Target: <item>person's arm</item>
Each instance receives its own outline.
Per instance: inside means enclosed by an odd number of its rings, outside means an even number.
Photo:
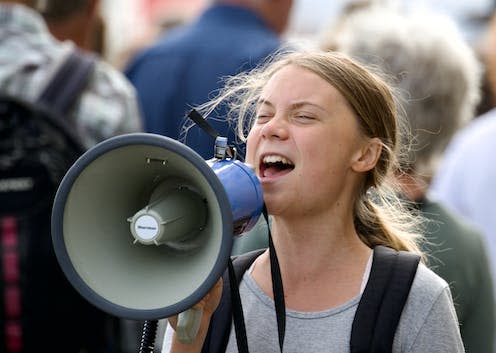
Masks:
[[[177,321],[178,317],[177,315],[168,319],[168,325],[167,330],[173,329],[172,341],[170,347],[165,343],[161,353],[200,353],[202,349],[208,330],[211,318],[217,307],[220,301],[223,283],[221,278],[207,295],[197,304],[192,309],[202,309],[203,311],[202,317],[199,330],[195,340],[189,344],[181,342],[177,337],[175,330],[177,326]]]

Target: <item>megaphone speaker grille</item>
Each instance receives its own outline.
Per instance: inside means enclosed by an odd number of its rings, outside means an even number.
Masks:
[[[156,319],[172,316],[189,308],[196,303],[208,292],[225,270],[231,252],[233,225],[231,208],[224,188],[214,172],[202,158],[191,149],[176,141],[159,135],[137,133],[114,137],[99,144],[82,155],[70,169],[61,183],[55,198],[52,216],[52,236],[54,248],[60,265],[73,286],[89,301],[103,310],[117,316],[133,319]],[[130,232],[129,218],[148,205],[158,189],[167,189],[168,184],[171,188],[186,187],[199,196],[206,208],[206,222],[183,242],[193,242],[194,246],[168,246],[166,242],[158,244],[144,244],[137,242]],[[176,218],[187,217],[181,221],[187,226],[189,214],[185,210]]]

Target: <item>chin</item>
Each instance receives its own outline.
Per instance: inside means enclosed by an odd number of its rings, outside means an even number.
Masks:
[[[283,214],[284,210],[288,206],[288,202],[284,202],[281,197],[273,196],[264,194],[264,199],[265,205],[269,214],[275,216]]]

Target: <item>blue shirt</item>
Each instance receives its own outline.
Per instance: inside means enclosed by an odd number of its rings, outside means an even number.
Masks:
[[[206,159],[212,157],[214,148],[214,139],[195,125],[186,132],[183,130],[187,115],[191,108],[209,100],[222,85],[222,77],[238,73],[253,68],[280,46],[280,40],[277,34],[267,26],[262,19],[248,9],[225,5],[214,5],[206,10],[195,22],[167,33],[161,40],[135,57],[126,70],[126,74],[137,89],[146,131],[168,136],[185,143]],[[208,122],[223,136],[227,136],[231,145],[236,142],[235,126],[229,129],[225,117],[225,110],[221,109],[208,118],[216,118]],[[243,155],[243,144],[237,145]]]

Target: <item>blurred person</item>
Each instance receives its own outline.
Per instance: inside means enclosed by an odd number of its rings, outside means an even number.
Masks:
[[[55,38],[61,41],[70,40],[79,47],[86,50],[103,54],[103,49],[104,23],[99,11],[100,0],[73,0],[69,1],[63,0],[51,0],[43,1],[35,1],[37,10],[41,13],[44,18],[49,30]]]
[[[481,116],[490,110],[495,107],[495,100],[490,84],[489,79],[487,74],[484,74],[481,89],[481,100],[476,110],[475,118]],[[484,60],[481,61],[484,62]]]
[[[45,22],[38,12],[33,8],[27,7],[34,2],[29,0],[22,1],[0,0],[2,14],[0,28],[0,92],[30,101],[35,101],[57,66],[61,64],[74,47],[74,43],[70,40],[62,42],[52,36]],[[142,126],[137,102],[135,89],[124,76],[110,65],[101,60],[97,60],[94,71],[87,88],[73,110],[75,128],[87,148],[111,136],[129,132],[142,130]],[[46,3],[51,3],[47,0],[39,2]],[[72,4],[76,2],[65,2]],[[93,0],[87,3],[92,4]]]
[[[496,147],[496,109],[494,108],[478,117],[467,126],[457,133],[445,151],[440,167],[434,177],[430,190],[432,197],[443,203],[457,214],[465,218],[484,232],[488,246],[493,278],[496,282],[496,206],[494,202],[496,198],[494,185],[496,178],[496,169],[493,162],[494,158],[493,153]],[[492,21],[490,26],[486,54],[488,78],[493,95],[496,93],[496,16]]]
[[[273,353],[278,352],[357,352],[350,345],[352,327],[365,294],[380,287],[374,274],[388,275],[376,268],[377,252],[383,246],[419,255],[416,211],[407,209],[393,191],[398,149],[402,146],[399,138],[402,125],[397,114],[394,96],[386,82],[343,54],[318,51],[284,53],[268,65],[228,81],[220,96],[204,108],[208,112],[222,101],[232,102],[232,114],[239,116],[239,126],[248,132],[246,161],[252,165],[261,182],[267,211],[272,217],[272,242],[269,250],[262,251],[240,278],[239,290],[249,350],[253,352]],[[413,282],[390,347],[390,352],[428,352],[445,353],[464,352],[448,284],[421,263],[415,268]],[[167,329],[163,352],[211,352],[205,342],[222,336],[215,324],[215,312],[223,290],[231,291],[219,282],[195,308],[204,308],[199,332],[192,344],[183,344],[172,329]],[[245,337],[239,326],[227,325],[227,352],[245,351],[237,338]],[[274,268],[280,268],[283,291],[274,289]],[[374,340],[387,347],[385,336],[375,336]],[[394,306],[388,294],[384,294],[385,306]],[[238,301],[233,301],[232,313],[241,307]],[[393,325],[387,318],[377,325]],[[173,328],[177,322],[173,316],[168,321]],[[272,261],[276,252],[279,266]],[[365,324],[373,324],[369,314]]]
[[[493,79],[489,76],[494,75],[491,60],[491,56],[494,56],[494,38],[491,38],[491,16],[489,13],[487,22],[486,29],[482,32],[475,48],[476,52],[483,67],[483,72],[481,88],[481,100],[476,111],[475,118],[479,117],[496,107],[496,97],[493,88]],[[494,5],[496,6],[496,1]]]
[[[337,31],[331,29],[322,44],[323,49],[341,51],[368,65],[381,69],[402,96],[398,109],[406,115],[414,140],[408,157],[404,162],[404,171],[397,175],[404,196],[415,203],[427,219],[423,248],[428,254],[429,266],[450,284],[466,352],[494,352],[495,319],[494,286],[484,237],[479,231],[467,224],[440,204],[431,200],[426,193],[444,149],[457,130],[472,118],[479,99],[480,66],[475,53],[462,37],[453,23],[442,17],[427,13],[412,14],[408,15],[382,7],[371,6],[346,17]],[[462,188],[463,181],[455,189]]]
[[[188,24],[191,20],[188,14],[165,14],[164,16],[153,22],[149,29],[142,34],[128,41],[124,47],[113,61],[114,65],[124,71],[125,71],[131,60],[132,60],[139,54],[159,40],[164,40],[165,36],[172,30],[178,27]]]
[[[214,0],[198,18],[191,23],[169,31],[155,44],[132,59],[125,70],[126,75],[137,88],[140,105],[143,113],[145,130],[180,140],[200,154],[205,159],[213,157],[214,139],[196,126],[185,129],[188,124],[186,117],[192,107],[205,102],[221,85],[222,77],[235,74],[254,67],[281,46],[280,36],[287,27],[293,0]],[[221,135],[229,137],[229,144],[236,144],[235,133],[225,118],[225,109],[220,109],[210,122]],[[243,143],[238,143],[238,150],[243,154]]]
[[[22,325],[19,331],[11,331],[2,324],[0,335],[0,351],[5,352],[6,339],[21,339],[22,353],[43,352],[75,353],[84,351],[90,353],[109,352],[113,347],[112,337],[106,335],[111,318],[88,303],[75,291],[63,275],[53,252],[49,229],[50,220],[48,215],[43,223],[48,225],[39,230],[40,236],[35,239],[19,239],[20,244],[28,244],[20,249],[21,289],[30,288],[21,294]],[[0,3],[0,94],[17,98],[34,104],[54,74],[76,47],[75,43],[83,44],[77,40],[58,41],[51,33],[45,21],[37,9],[53,9],[51,1],[2,1]],[[97,59],[84,89],[66,118],[73,131],[86,149],[111,136],[142,130],[135,90],[123,74],[101,60]],[[86,13],[92,14],[96,1],[65,1],[63,7],[68,10],[72,5]],[[26,236],[20,228],[18,237]]]

